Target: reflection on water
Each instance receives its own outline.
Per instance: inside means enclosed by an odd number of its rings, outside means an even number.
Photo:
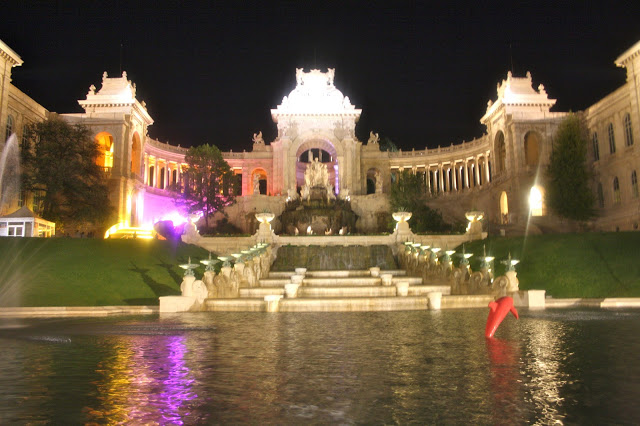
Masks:
[[[635,423],[640,417],[635,401],[640,397],[640,370],[635,359],[640,348],[640,313],[591,311],[522,311],[520,320],[505,320],[494,339],[484,339],[485,310],[454,310],[437,312],[346,313],[218,313],[177,316],[28,321],[23,328],[1,329],[0,386],[0,423],[199,424],[224,423],[430,423],[516,424],[521,423]]]

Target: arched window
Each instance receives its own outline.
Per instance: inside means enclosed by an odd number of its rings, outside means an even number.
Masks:
[[[598,204],[600,208],[604,208],[604,200],[603,187],[601,182],[598,182],[597,190]]]
[[[614,131],[612,123],[609,123],[608,128],[608,137],[609,141],[610,153],[612,154],[616,152],[615,141]]]
[[[545,213],[544,191],[542,187],[536,185],[531,188],[529,198],[530,212],[531,216],[543,216]]]
[[[14,120],[11,114],[7,116],[6,129],[6,133],[5,140],[9,140],[8,139],[11,135],[13,132]]]
[[[614,204],[619,204],[621,201],[621,199],[619,181],[617,177],[614,177],[613,184],[613,200]]]
[[[525,156],[525,166],[537,166],[539,161],[539,150],[540,146],[539,139],[536,133],[532,132],[528,132],[525,136],[524,144]]]
[[[504,140],[504,135],[501,131],[497,133],[496,139],[495,146],[497,166],[496,173],[501,173],[505,170],[506,164],[506,148]]]
[[[638,198],[639,197],[639,193],[637,175],[635,169],[633,172],[632,170],[631,178],[632,194],[634,198]]]
[[[21,144],[20,142],[20,144],[21,148],[26,147],[28,146],[29,134],[29,126],[26,124],[23,125]]]
[[[624,118],[623,121],[625,133],[625,138],[626,146],[632,146],[633,144],[633,138],[630,114],[627,113]]]
[[[97,165],[104,168],[107,170],[113,168],[113,150],[114,152],[113,136],[107,132],[101,132],[96,135],[95,140],[99,150],[99,154],[96,160]]]
[[[598,137],[597,132],[594,132],[592,137],[593,147],[593,151],[594,161],[598,161],[599,159],[599,148]]]

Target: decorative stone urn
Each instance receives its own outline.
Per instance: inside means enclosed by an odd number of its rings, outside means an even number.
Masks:
[[[391,286],[392,284],[393,279],[393,275],[391,274],[382,274],[380,275],[381,281],[383,286]]]
[[[397,292],[397,296],[406,297],[408,294],[409,283],[406,281],[401,281],[396,283]]]
[[[260,223],[258,231],[258,239],[261,241],[271,241],[272,231],[270,223],[275,217],[274,213],[266,212],[256,213],[255,216]]]
[[[482,234],[482,225],[480,221],[484,218],[484,211],[470,211],[465,213],[465,216],[469,222],[467,227],[466,234]]]
[[[408,223],[407,222],[412,216],[412,212],[399,211],[401,212],[393,212],[392,215],[393,218],[396,222],[395,232],[399,242],[403,237],[411,235],[411,231]]]
[[[287,298],[293,298],[297,297],[297,293],[300,286],[300,284],[298,283],[287,283],[284,288],[285,290],[285,294]]]
[[[378,267],[370,267],[369,269],[371,277],[378,277],[380,274],[380,268]]]

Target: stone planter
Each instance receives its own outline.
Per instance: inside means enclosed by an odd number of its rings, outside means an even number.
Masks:
[[[429,292],[428,294],[427,292],[428,302],[428,306],[430,310],[439,310],[441,309],[441,305],[442,293],[440,292]]]
[[[404,297],[406,297],[408,294],[409,283],[406,281],[396,282],[397,294],[397,296]]]
[[[378,267],[370,267],[369,269],[371,277],[378,277],[380,274],[380,268]]]
[[[383,286],[391,286],[392,284],[393,279],[393,275],[391,274],[382,274],[380,275],[381,281]]]
[[[295,273],[296,275],[300,275],[305,276],[307,269],[308,268],[295,268]]]
[[[297,293],[300,286],[300,284],[296,283],[287,283],[289,284],[285,284],[285,294],[287,298],[295,298],[297,297]]]
[[[304,275],[300,275],[296,274],[291,276],[291,282],[295,284],[299,284],[301,285],[304,278]]]

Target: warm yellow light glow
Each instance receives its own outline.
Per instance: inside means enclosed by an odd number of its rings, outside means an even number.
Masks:
[[[542,190],[539,186],[532,187],[530,192],[529,199],[530,210],[531,216],[542,216],[544,213],[544,200]]]
[[[152,225],[133,227],[129,225],[129,222],[121,222],[114,225],[107,230],[104,239],[113,238],[138,239],[153,239],[156,233]]]

